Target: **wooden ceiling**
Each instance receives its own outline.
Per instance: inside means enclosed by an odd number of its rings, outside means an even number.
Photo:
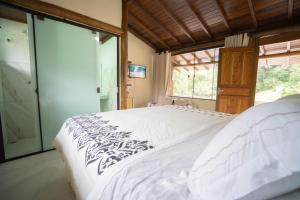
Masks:
[[[250,32],[253,33],[261,31],[268,30],[289,25],[298,25],[300,22],[300,0],[129,0],[129,6],[128,27],[131,32],[154,48],[157,52],[168,50],[172,51],[183,48],[209,42],[221,40],[226,36],[238,33]]]

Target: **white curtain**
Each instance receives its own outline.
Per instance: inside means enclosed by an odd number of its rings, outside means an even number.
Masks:
[[[172,68],[171,55],[170,51],[165,53],[155,54],[154,59],[154,68],[153,89],[153,96],[152,101],[156,103],[170,95],[169,92],[169,85],[172,79]]]

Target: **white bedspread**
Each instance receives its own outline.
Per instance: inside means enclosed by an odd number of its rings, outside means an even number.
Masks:
[[[192,167],[193,163],[216,133],[227,123],[225,122],[221,122],[216,125],[191,136],[187,139],[176,144],[160,150],[129,163],[120,170],[115,172],[111,180],[102,185],[102,182],[98,182],[88,197],[89,200],[103,199],[108,200],[155,200],[159,199],[168,200],[186,200],[190,198],[188,189],[186,183],[188,170]]]
[[[97,174],[98,162],[94,162],[86,166],[85,157],[86,147],[79,150],[77,148],[77,141],[72,139],[71,135],[68,132],[68,128],[65,123],[55,139],[54,143],[56,147],[61,154],[66,164],[66,173],[78,199],[86,199],[91,191],[100,191],[99,185],[103,186],[109,183],[115,174],[129,164],[155,152],[173,145],[194,134],[199,135],[201,131],[204,132],[217,124],[224,122],[228,122],[233,116],[220,113],[203,110],[195,109],[179,106],[160,106],[154,107],[126,110],[101,113],[97,114],[105,120],[109,120],[109,125],[118,126],[119,130],[131,132],[131,139],[138,140],[148,141],[154,148],[128,157],[113,165],[108,168],[100,175]]]

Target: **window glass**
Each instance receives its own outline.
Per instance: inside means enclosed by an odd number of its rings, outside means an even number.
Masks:
[[[206,50],[194,52],[173,56],[173,65],[172,84],[169,84],[172,86],[173,96],[195,98],[209,99],[216,100],[217,81],[217,77],[218,69],[217,71],[219,48]]]
[[[300,94],[300,55],[294,55],[290,56],[290,52],[299,51],[300,47],[300,40],[290,41],[281,43],[277,43],[261,46],[260,47],[260,56],[257,74],[256,91],[255,100],[255,104],[257,104],[274,101],[282,97],[289,95],[296,94]]]

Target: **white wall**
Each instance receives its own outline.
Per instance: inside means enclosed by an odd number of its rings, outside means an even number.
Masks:
[[[42,1],[56,5],[73,11],[93,18],[104,22],[118,27],[121,27],[122,14],[122,0],[42,0]]]
[[[129,94],[133,96],[134,102],[134,107],[145,107],[150,100],[151,102],[152,96],[153,71],[153,56],[155,52],[152,48],[136,37],[132,34],[128,32],[128,60],[135,64],[147,65],[146,66],[146,78],[144,79],[133,78],[129,79],[129,83],[133,85],[131,87],[129,90]]]

